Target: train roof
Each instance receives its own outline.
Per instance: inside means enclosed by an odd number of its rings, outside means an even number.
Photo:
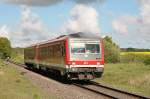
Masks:
[[[46,41],[35,44],[34,44],[28,47],[33,47],[39,45],[53,42],[57,41],[61,41],[64,40],[69,37],[70,38],[83,38],[96,39],[101,39],[101,37],[95,34],[90,34],[92,33],[89,34],[81,32],[77,32],[79,33],[75,33],[66,35],[62,35],[56,38]]]
[[[99,39],[102,38],[98,35],[90,33],[89,34],[87,33],[80,32],[76,33],[67,35],[72,38],[88,38],[95,39]]]

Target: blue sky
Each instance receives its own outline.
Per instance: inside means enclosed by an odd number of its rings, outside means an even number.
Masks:
[[[75,23],[82,26],[88,21],[95,25],[86,26],[85,28],[91,28],[96,27],[94,28],[98,31],[93,31],[95,29],[90,29],[89,31],[91,32],[99,32],[100,36],[105,36],[107,35],[112,36],[113,40],[122,47],[129,47],[146,48],[150,48],[149,40],[150,34],[149,32],[147,32],[149,29],[150,24],[148,22],[146,25],[147,29],[136,26],[137,24],[140,26],[144,27],[145,25],[146,20],[141,17],[147,17],[150,15],[148,14],[141,14],[142,12],[147,13],[149,12],[149,7],[145,7],[149,2],[147,4],[146,0],[141,0],[141,3],[137,0],[102,0],[105,2],[99,2],[95,0],[92,2],[80,3],[74,2],[70,0],[65,0],[62,2],[58,0],[58,3],[49,2],[49,4],[40,6],[42,5],[38,4],[35,6],[34,4],[18,2],[13,2],[14,0],[7,0],[10,1],[14,3],[6,3],[2,2],[0,4],[0,36],[5,36],[9,38],[12,42],[13,46],[18,46],[23,45],[19,42],[21,42],[26,45],[25,42],[28,44],[29,43],[24,40],[28,38],[31,40],[30,36],[34,38],[35,35],[35,39],[30,42],[30,43],[34,42],[34,40],[38,41],[46,39],[50,39],[46,36],[55,36],[60,35],[60,31],[63,35],[63,32],[78,32],[87,30],[89,29],[80,29],[72,27],[74,22]],[[24,16],[22,15],[23,11],[26,12],[29,10],[30,14],[29,16],[34,18],[29,22],[24,22]],[[86,10],[87,8],[87,17],[81,22],[80,21],[81,17],[82,18],[84,19],[82,16]],[[24,32],[23,30],[29,31],[31,33],[24,33],[24,34],[20,32]],[[39,33],[35,33],[33,32],[37,31],[45,33],[44,35]],[[80,9],[83,10],[83,13],[78,13],[78,9],[80,12]],[[33,24],[33,28],[32,25],[33,21],[38,21]],[[30,24],[32,28],[25,25]],[[143,23],[140,23],[139,20],[142,20]],[[32,34],[31,31],[26,29],[32,29]],[[26,36],[24,35],[28,36],[25,38],[21,36]],[[40,28],[41,29],[36,30],[36,28]],[[22,5],[26,5],[23,8]],[[146,37],[142,39],[141,38],[141,37]],[[90,18],[90,14],[91,12],[91,16]],[[42,39],[38,38],[42,37]],[[20,44],[16,44],[18,42]],[[39,0],[36,2],[41,1]],[[71,26],[66,26],[69,25]],[[21,34],[16,34],[19,33]],[[136,34],[138,33],[139,35]]]

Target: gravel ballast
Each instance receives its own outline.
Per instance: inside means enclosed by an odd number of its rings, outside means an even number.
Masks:
[[[19,70],[21,75],[23,75],[29,79],[32,84],[38,87],[44,91],[44,92],[48,93],[53,94],[55,95],[57,99],[101,99],[105,98],[106,99],[106,97],[94,93],[83,89],[73,85],[69,84],[65,84],[60,82],[44,76],[34,72],[26,69],[22,67],[17,66],[12,64],[9,65],[12,66],[13,66]]]

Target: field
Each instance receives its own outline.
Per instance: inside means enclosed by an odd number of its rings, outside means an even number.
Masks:
[[[44,99],[49,97],[49,99],[55,99],[55,96],[50,96],[50,94],[47,94],[42,91],[38,88],[31,84],[29,80],[23,75],[16,70],[16,68],[6,65],[0,60],[0,99]]]
[[[129,54],[142,55],[150,55],[150,52],[121,52],[121,55]]]
[[[105,64],[105,69],[104,74],[101,79],[96,79],[95,81],[103,83],[114,86],[115,87],[129,91],[134,92],[142,93],[142,94],[150,96],[150,65],[145,65],[142,63],[119,63],[115,64]]]
[[[134,63],[132,62],[137,63],[143,63],[147,65],[150,64],[150,52],[121,52],[120,57],[120,62],[125,63]]]
[[[120,57],[120,63],[112,64],[105,64],[105,69],[104,74],[101,79],[96,79],[97,82],[106,83],[115,87],[129,91],[134,92],[142,93],[142,94],[150,96],[150,62],[150,52],[121,52]]]

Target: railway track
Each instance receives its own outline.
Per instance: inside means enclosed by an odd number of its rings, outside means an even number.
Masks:
[[[141,95],[134,93],[129,92],[114,88],[103,84],[98,83],[91,81],[89,81],[88,84],[82,84],[74,83],[74,85],[82,88],[93,92],[99,94],[103,95],[109,98],[118,99],[150,99],[150,97]]]
[[[76,83],[74,83],[72,84],[76,86],[92,92],[98,94],[102,95],[109,98],[118,99],[150,99],[150,97],[141,95],[134,93],[129,92],[114,88],[103,84],[97,83],[93,81],[89,81],[85,83],[78,83],[80,82]],[[24,64],[16,62],[10,61],[9,62],[22,67],[26,67]]]

